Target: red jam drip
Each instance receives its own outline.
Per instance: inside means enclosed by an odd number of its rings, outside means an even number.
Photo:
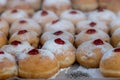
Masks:
[[[11,13],[15,13],[19,12],[15,9],[11,11],[13,12]]]
[[[98,11],[100,12],[103,12],[104,10],[104,8],[100,7],[98,7]]]
[[[93,41],[93,44],[96,45],[103,45],[104,43],[101,39],[97,39]]]
[[[69,13],[71,14],[77,14],[77,11],[74,11],[74,10]]]
[[[48,15],[48,12],[47,11],[43,11],[42,10],[41,15],[44,16]]]
[[[17,46],[18,45],[22,43],[19,41],[14,41],[10,43],[12,44],[11,45]]]
[[[31,55],[35,55],[39,54],[39,51],[37,49],[33,49],[29,51],[28,54]]]
[[[97,24],[95,22],[91,22],[89,25],[92,27],[93,27]]]
[[[17,33],[20,34],[18,35],[26,33],[28,31],[26,30],[21,30]]]
[[[4,54],[4,52],[2,51],[0,51],[0,54]]]
[[[85,32],[88,34],[92,34],[96,33],[96,30],[94,29],[90,29]]]
[[[58,22],[59,20],[60,19],[53,21],[52,20],[52,24],[54,24]]]
[[[58,31],[52,34],[56,35],[60,35],[64,33],[62,31]]]
[[[54,40],[55,42],[56,43],[62,45],[66,44],[65,43],[62,39],[58,38]]]
[[[20,24],[23,24],[27,22],[24,20],[19,21]]]
[[[120,48],[116,48],[115,50],[114,48],[114,52],[120,52]]]

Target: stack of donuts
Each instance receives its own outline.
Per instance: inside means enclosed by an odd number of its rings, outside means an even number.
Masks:
[[[120,15],[119,8],[115,7],[120,5],[116,2],[119,0],[63,0],[0,0],[0,38],[0,80],[7,79],[13,77],[25,78],[30,79],[42,79],[40,78],[46,79],[51,77],[55,75],[60,69],[69,67],[76,62],[81,66],[88,68],[99,68],[102,75],[106,77],[120,77],[120,20]],[[111,5],[106,4],[110,1]],[[114,8],[113,4],[117,4]]]

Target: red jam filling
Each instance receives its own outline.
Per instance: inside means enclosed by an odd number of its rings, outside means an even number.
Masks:
[[[11,13],[15,13],[19,12],[15,9],[11,11],[13,12]]]
[[[42,10],[41,15],[44,16],[48,15],[48,12],[47,11],[43,11]]]
[[[10,43],[12,44],[11,45],[17,46],[18,45],[22,43],[19,41],[14,41]]]
[[[0,54],[4,54],[4,52],[2,51],[0,51]]]
[[[120,48],[116,48],[115,50],[114,48],[114,52],[120,52]]]
[[[39,51],[37,49],[33,49],[29,51],[28,54],[31,55],[35,55],[39,54]]]
[[[20,24],[23,24],[27,22],[24,20],[19,21]]]
[[[18,35],[26,33],[28,31],[26,30],[21,30],[17,33],[20,34]]]
[[[90,29],[85,32],[88,34],[92,34],[96,33],[96,30],[94,29]]]
[[[93,27],[97,24],[95,22],[91,22],[89,25],[92,27]]]
[[[77,14],[77,11],[74,11],[74,10],[69,13],[71,14]]]
[[[60,19],[53,21],[52,20],[52,24],[54,24],[58,22],[59,20]]]
[[[104,43],[101,39],[97,39],[93,41],[93,44],[96,45],[103,45]]]
[[[54,40],[55,42],[56,43],[62,45],[66,44],[65,43],[62,39],[58,38]]]
[[[100,12],[103,12],[104,10],[104,8],[100,7],[98,7],[98,11]]]
[[[62,31],[58,31],[52,34],[56,35],[60,35],[64,33]]]

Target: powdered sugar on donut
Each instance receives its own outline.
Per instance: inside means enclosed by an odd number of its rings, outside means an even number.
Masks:
[[[73,34],[74,34],[75,30],[74,26],[70,21],[64,20],[59,20],[59,21],[53,24],[52,23],[52,22],[46,24],[46,26],[44,28],[44,32],[55,30],[57,31],[58,30],[64,30],[69,32]]]

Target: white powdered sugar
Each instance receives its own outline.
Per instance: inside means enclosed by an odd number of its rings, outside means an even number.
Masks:
[[[22,60],[28,57],[29,57],[27,53],[25,52],[20,52],[16,55],[18,60]]]
[[[65,20],[60,20],[55,23],[53,25],[52,22],[46,24],[44,28],[44,32],[55,30],[57,31],[58,30],[64,30],[69,32],[73,34],[75,33],[75,28],[73,24],[69,21]]]
[[[5,54],[0,54],[0,62],[3,62],[3,59],[6,58],[10,60],[11,61],[15,62],[15,58],[10,54],[6,53],[8,52],[3,51],[4,53]]]
[[[70,0],[44,0],[43,2],[43,6],[46,5],[46,6],[50,6],[55,5],[58,6],[58,9],[61,4],[67,4],[65,5],[70,4],[71,4]],[[56,3],[60,3],[58,4],[56,5]]]
[[[78,10],[73,10],[69,9],[71,10],[67,10],[60,15],[60,18],[63,19],[68,20],[73,22],[76,21],[76,22],[86,20],[87,19],[86,15],[82,12]],[[69,12],[74,11],[77,13],[75,14],[73,14]]]
[[[113,33],[112,36],[116,35],[120,35],[120,28],[116,29]]]
[[[73,40],[74,42],[74,36],[70,33],[66,31],[62,31],[63,33],[59,35],[54,35],[55,31],[56,33],[57,31],[52,30],[54,31],[49,31],[42,34],[41,39],[41,40],[45,40],[46,41],[50,39],[56,38],[60,38],[68,40]]]
[[[105,10],[101,11],[96,10],[92,12],[89,13],[88,18],[88,19],[98,21],[106,21],[110,22],[115,19],[116,19],[116,16],[112,11],[104,9]],[[107,24],[108,24],[108,23],[107,22]]]
[[[57,39],[55,37],[55,39],[51,39],[45,42],[45,43],[42,48],[43,49],[49,50],[55,54],[60,54],[65,52],[63,51],[66,51],[71,48],[75,48],[73,46],[69,41],[62,39],[65,43],[66,44],[60,45],[54,42],[56,41],[53,40]]]
[[[96,56],[96,53],[93,52],[94,49],[101,49],[101,53],[104,54],[105,54],[105,52],[113,48],[110,44],[104,41],[102,42],[105,44],[101,45],[94,45],[93,42],[95,39],[92,40],[88,41],[87,41],[83,43],[78,47],[77,52],[79,55],[79,51],[84,52],[84,54],[90,57],[92,56]],[[86,59],[86,57],[84,56],[81,58]]]
[[[86,21],[81,21],[76,24],[76,29],[77,33],[78,33],[86,29],[95,28],[97,28],[105,32],[108,32],[108,27],[105,23],[92,20],[84,20]],[[91,25],[90,25],[92,22],[96,24],[92,27]]]
[[[30,30],[35,32],[39,34],[40,36],[41,32],[41,27],[38,23],[31,19],[26,18],[22,18],[20,19],[19,19],[14,22],[13,23],[11,26],[10,30],[10,34],[11,34],[17,31],[22,30]],[[21,25],[20,21],[26,21],[26,23],[22,23]]]
[[[32,18],[34,20],[40,24],[45,23],[51,22],[51,21],[59,19],[58,18],[58,17],[54,12],[47,10],[46,11],[48,14],[45,16],[43,16],[41,15],[43,10],[39,10],[41,11],[37,11],[36,14],[35,12]]]
[[[16,46],[9,44],[10,45],[5,45],[0,49],[4,51],[5,51],[10,54],[15,54],[16,55],[21,52],[21,53],[29,51],[31,49],[33,49],[33,47],[26,41],[22,42],[20,43],[22,44],[19,44]]]
[[[103,56],[100,63],[105,60],[110,58],[111,57],[115,55],[114,51],[113,53],[114,49],[115,48],[108,50]]]
[[[55,60],[55,57],[53,53],[48,50],[40,49],[39,48],[39,52],[42,57],[48,57],[53,60],[54,58]]]

